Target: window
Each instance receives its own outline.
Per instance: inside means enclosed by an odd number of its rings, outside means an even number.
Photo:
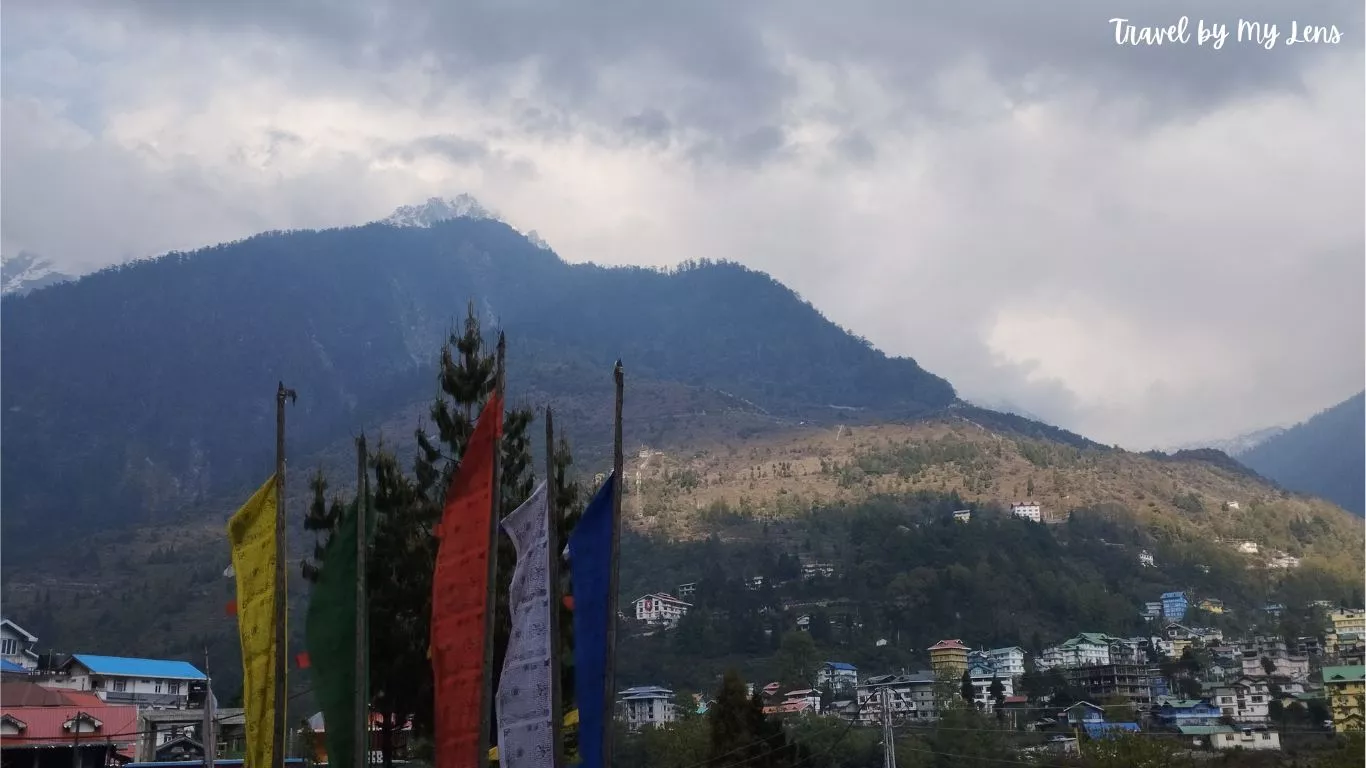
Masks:
[[[180,683],[177,681],[173,681],[168,683],[167,690],[168,694],[177,695],[180,693]]]
[[[156,680],[154,686],[154,693],[158,694],[162,693],[163,684],[161,680]]]
[[[112,691],[120,693],[126,692],[127,682],[121,679],[117,679],[112,682]]]
[[[0,641],[0,655],[3,655],[7,656],[16,655],[18,651],[18,644],[17,640],[11,638],[7,638]]]

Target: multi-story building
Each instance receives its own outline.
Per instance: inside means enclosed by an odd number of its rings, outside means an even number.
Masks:
[[[1328,617],[1331,626],[1325,637],[1325,652],[1331,656],[1337,656],[1340,652],[1339,646],[1359,643],[1366,635],[1366,610],[1358,609],[1343,609],[1329,612]]]
[[[1213,614],[1220,614],[1224,613],[1225,609],[1223,601],[1211,598],[1203,598],[1197,603],[1197,607],[1201,610]]]
[[[927,649],[930,655],[932,669],[937,675],[957,677],[961,675],[963,671],[967,669],[969,648],[960,640],[956,639],[946,639],[939,642]]]
[[[1267,669],[1268,661],[1272,668],[1269,674],[1294,679],[1303,679],[1309,675],[1309,661],[1307,656],[1294,655],[1290,654],[1285,640],[1279,637],[1259,635],[1241,645],[1242,674],[1251,677],[1265,677],[1268,673]]]
[[[655,593],[642,596],[634,602],[636,619],[652,625],[674,626],[688,611],[692,605],[665,593]]]
[[[1110,654],[1111,644],[1119,639],[1103,633],[1082,633],[1056,646],[1046,648],[1036,662],[1036,666],[1041,670],[1110,664]]]
[[[992,664],[996,672],[1004,678],[1017,679],[1024,675],[1025,669],[1025,660],[1026,652],[1020,647],[1005,647],[988,650],[984,652],[986,657]]]
[[[1151,674],[1147,666],[1136,664],[1105,664],[1065,668],[1064,675],[1069,685],[1083,693],[1087,699],[1095,701],[1117,697],[1121,697],[1137,705],[1147,705],[1152,701]]]
[[[47,687],[68,690],[93,692],[109,704],[132,704],[151,709],[186,709],[190,704],[191,684],[203,683],[208,678],[188,662],[74,654],[53,673],[44,675],[41,684]]]
[[[901,721],[916,721],[933,720],[938,712],[935,695],[936,675],[928,670],[907,675],[883,675],[871,677],[858,686],[856,698],[857,706],[857,723],[864,725],[875,725],[881,722],[881,703],[882,691],[887,691],[889,709],[894,720]]]
[[[856,666],[843,662],[825,661],[817,671],[816,687],[829,687],[833,692],[846,693],[858,687],[858,671]]]
[[[1163,606],[1163,617],[1170,621],[1179,622],[1183,620],[1189,606],[1186,594],[1180,590],[1161,594],[1161,599]]]
[[[973,701],[977,709],[984,712],[992,712],[995,707],[995,701],[990,691],[993,680],[1001,683],[1003,699],[1014,695],[1014,682],[1010,677],[1001,675],[993,671],[979,669],[970,671],[970,680],[974,690]]]
[[[1327,696],[1335,732],[1361,731],[1366,725],[1366,665],[1323,667],[1322,678]]]
[[[1144,619],[1150,621],[1159,620],[1162,616],[1162,605],[1161,601],[1150,601],[1144,603],[1144,608],[1141,614]]]
[[[1260,724],[1269,721],[1270,692],[1267,679],[1244,676],[1230,683],[1220,684],[1212,688],[1212,699],[1224,715],[1240,723]]]
[[[1042,512],[1040,503],[1032,501],[1013,503],[1011,506],[1011,513],[1013,516],[1029,520],[1033,522],[1041,522],[1042,518]]]
[[[971,510],[966,509],[964,510],[957,510],[952,513],[953,518],[955,522],[966,523],[970,522],[971,518]]]
[[[630,730],[637,730],[646,726],[655,726],[676,721],[677,717],[674,692],[670,689],[658,686],[643,686],[626,689],[618,694],[618,706],[619,716],[627,725]]]
[[[31,672],[37,668],[38,655],[34,648],[38,638],[8,618],[0,619],[0,659],[22,671]]]
[[[1155,567],[1155,561],[1154,556],[1149,552],[1144,550],[1139,553],[1138,558],[1139,562],[1142,567]]]

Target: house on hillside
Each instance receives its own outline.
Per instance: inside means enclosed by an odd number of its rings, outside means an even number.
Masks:
[[[168,660],[145,659],[82,654],[73,654],[53,674],[43,674],[41,683],[48,687],[94,693],[109,704],[134,704],[140,707],[156,709],[186,709],[190,706],[192,684],[203,684],[207,679],[204,673],[188,662]]]
[[[1192,746],[1215,751],[1221,751],[1237,749],[1248,750],[1281,750],[1279,735],[1276,731],[1265,728],[1236,728],[1221,724],[1203,725],[1181,726],[1178,730],[1182,736],[1191,739]]]
[[[963,510],[957,510],[952,513],[953,521],[961,523],[966,523],[970,522],[972,513],[971,510],[965,509]]]
[[[835,574],[835,569],[833,565],[829,563],[817,562],[802,563],[801,570],[802,578],[806,580],[812,580],[818,578],[832,578]]]
[[[1011,506],[1011,514],[1015,517],[1026,519],[1036,523],[1042,521],[1042,509],[1039,503],[1032,501],[1013,503]]]
[[[696,582],[691,582],[678,585],[676,591],[678,599],[688,598],[695,595],[697,586]]]
[[[1324,667],[1322,671],[1322,678],[1325,690],[1328,696],[1334,731],[1341,733],[1349,731],[1361,731],[1366,724],[1363,717],[1363,707],[1366,703],[1366,665]]]
[[[9,665],[4,671],[12,673],[32,672],[38,667],[38,654],[34,649],[38,638],[8,618],[0,619],[0,660]]]
[[[1220,708],[1208,699],[1176,699],[1165,697],[1152,712],[1153,718],[1161,725],[1174,728],[1189,725],[1217,725],[1223,714]]]
[[[932,668],[937,675],[957,677],[968,667],[969,648],[958,639],[944,639],[927,649],[930,656]]]
[[[1162,616],[1162,603],[1158,601],[1145,602],[1143,610],[1140,615],[1147,621],[1159,620]]]
[[[851,691],[858,687],[858,670],[854,665],[843,662],[825,661],[817,671],[816,684],[818,688],[828,687],[835,692],[846,692]]]
[[[1152,554],[1145,549],[1138,554],[1138,561],[1142,567],[1155,567],[1155,560]]]
[[[693,605],[661,592],[642,596],[634,601],[636,619],[652,626],[674,627]]]
[[[674,691],[660,686],[641,686],[627,689],[618,693],[618,709],[619,715],[629,729],[634,731],[647,726],[653,727],[676,721],[677,717]]]
[[[1218,685],[1207,691],[1212,694],[1211,699],[1220,709],[1222,714],[1240,723],[1255,724],[1266,723],[1269,719],[1270,692],[1267,680],[1243,676],[1231,682]]]
[[[1074,727],[1087,723],[1099,723],[1105,721],[1105,710],[1100,706],[1087,701],[1081,701],[1073,704],[1064,710],[1065,720],[1069,726]]]
[[[1202,611],[1213,614],[1223,614],[1225,610],[1224,603],[1220,600],[1209,598],[1203,598],[1197,603],[1197,607]]]
[[[856,722],[861,725],[874,725],[881,722],[882,699],[885,695],[888,700],[888,708],[895,722],[934,720],[937,715],[937,705],[935,699],[936,676],[933,672],[923,671],[912,674],[870,676],[858,686],[856,694]]]
[[[1110,664],[1110,645],[1118,639],[1103,633],[1082,633],[1056,646],[1046,648],[1035,664],[1041,671],[1056,668],[1070,668]]]
[[[990,649],[986,652],[988,656],[995,664],[997,673],[1015,679],[1022,677],[1025,672],[1025,661],[1026,653],[1024,649],[1012,646],[1008,647]]]
[[[1163,606],[1163,617],[1170,621],[1179,622],[1183,620],[1188,609],[1189,605],[1186,594],[1181,591],[1173,591],[1161,594],[1161,599]]]

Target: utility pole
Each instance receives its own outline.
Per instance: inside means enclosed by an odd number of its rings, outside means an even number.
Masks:
[[[215,712],[211,678],[209,671],[209,653],[206,645],[204,650],[205,660],[205,698],[203,704],[203,717],[202,732],[200,736],[203,748],[204,760],[204,768],[214,768],[215,764],[217,739],[215,730]]]
[[[883,686],[879,691],[882,725],[884,768],[896,768],[896,764],[894,740],[894,732],[892,723],[891,700],[891,691],[889,686]]]
[[[285,401],[297,401],[296,391],[285,388],[281,381],[277,388],[276,439],[276,490],[274,612],[275,645],[273,714],[274,714],[271,763],[273,768],[284,768],[286,756],[288,732],[286,716],[287,674],[287,628],[286,532],[285,515],[286,503],[285,486]]]
[[[370,745],[368,698],[368,632],[367,569],[369,485],[366,442],[363,433],[357,440],[357,512],[356,527],[355,644],[354,673],[355,695],[354,710],[355,768],[365,768],[368,764]]]

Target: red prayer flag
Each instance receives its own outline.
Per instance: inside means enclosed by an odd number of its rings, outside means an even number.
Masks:
[[[487,613],[490,530],[494,522],[492,506],[494,464],[503,421],[503,398],[496,392],[486,403],[447,492],[442,519],[435,530],[439,541],[433,580],[430,649],[434,687],[435,768],[472,768],[480,763],[481,720],[484,685],[485,626]]]
[[[567,594],[563,596],[562,601],[564,605],[568,610],[573,611],[574,609],[574,602],[572,594]]]
[[[299,669],[306,669],[310,668],[310,658],[309,654],[306,650],[305,652],[301,652],[296,655],[296,664]]]
[[[237,604],[236,600],[231,600],[226,603],[225,608],[226,615],[234,617],[237,615]]]

